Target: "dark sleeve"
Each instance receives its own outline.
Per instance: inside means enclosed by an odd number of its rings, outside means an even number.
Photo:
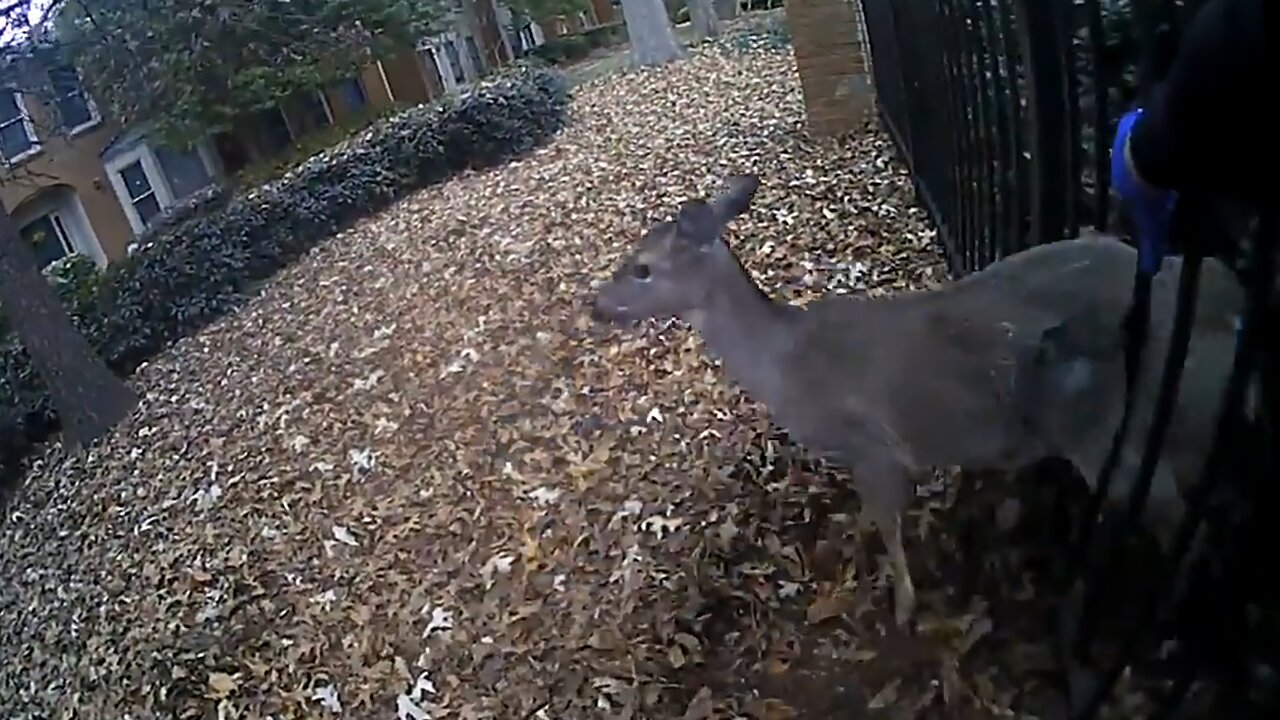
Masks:
[[[1130,152],[1135,169],[1150,184],[1181,191],[1203,191],[1249,201],[1274,200],[1275,150],[1275,113],[1270,109],[1275,101],[1276,69],[1264,56],[1269,39],[1274,39],[1275,8],[1265,9],[1268,0],[1208,0],[1182,31],[1178,52],[1163,83],[1154,91],[1144,114],[1130,137]]]

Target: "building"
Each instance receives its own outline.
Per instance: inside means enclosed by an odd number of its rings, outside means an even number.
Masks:
[[[83,88],[75,68],[58,68],[49,73],[55,100],[0,89],[0,157],[7,169],[0,181],[0,198],[23,239],[31,243],[42,267],[70,253],[81,253],[104,265],[125,256],[128,246],[154,219],[196,191],[221,182],[252,165],[278,157],[308,135],[375,114],[391,106],[420,104],[456,89],[512,58],[511,44],[499,22],[501,6],[493,0],[463,0],[447,31],[425,40],[417,47],[368,66],[352,77],[289,99],[277,107],[241,119],[229,132],[210,137],[186,150],[161,145],[141,127],[122,127],[103,115]]]
[[[581,32],[598,26],[621,22],[621,9],[619,0],[587,0],[584,9],[572,15],[558,15],[542,19],[521,29],[521,43],[527,35],[530,41],[525,47],[533,47],[545,42],[545,38],[553,38]]]

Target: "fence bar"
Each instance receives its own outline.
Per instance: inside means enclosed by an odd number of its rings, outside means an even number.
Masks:
[[[977,3],[983,53],[986,64],[983,74],[988,80],[985,86],[988,109],[988,124],[995,137],[988,136],[992,178],[991,192],[994,196],[987,226],[991,243],[988,254],[982,259],[985,265],[999,258],[1010,243],[1004,235],[1012,232],[1017,205],[1014,199],[1014,172],[1018,138],[1014,128],[1018,122],[1015,106],[1016,95],[1012,95],[1005,79],[1005,71],[1001,69],[999,51],[1005,50],[993,15],[999,10],[994,0],[982,0]]]
[[[945,215],[946,239],[950,252],[956,257],[961,271],[966,273],[972,270],[972,249],[968,241],[969,209],[964,190],[968,180],[968,125],[956,61],[958,51],[951,14],[952,0],[938,0],[930,3],[917,3],[930,7],[931,36],[939,39],[938,67],[941,80],[939,96],[946,96],[948,117],[946,138],[950,141],[946,174],[949,178],[949,190],[944,210]]]
[[[1225,391],[1213,445],[1199,481],[1192,490],[1186,515],[1180,525],[1172,547],[1172,577],[1164,578],[1171,582],[1151,583],[1142,594],[1140,618],[1125,635],[1119,657],[1106,673],[1077,718],[1088,719],[1096,717],[1117,682],[1156,623],[1160,604],[1160,591],[1175,580],[1195,541],[1210,498],[1223,478],[1227,454],[1235,449],[1231,441],[1238,436],[1248,387],[1262,342],[1275,280],[1276,227],[1274,210],[1263,214],[1253,248],[1253,269],[1255,274],[1250,286],[1232,368]]]
[[[1030,214],[1030,243],[1038,244],[1063,238],[1065,223],[1065,211],[1062,200],[1067,194],[1064,186],[1066,150],[1062,147],[1067,138],[1064,74],[1060,68],[1063,57],[1053,3],[1042,0],[1015,0],[1014,6],[1017,10],[1019,47],[1029,66],[1028,91],[1028,105],[1032,126],[1032,149],[1030,181],[1032,187]]]
[[[1063,176],[1062,187],[1064,194],[1060,200],[1064,213],[1064,237],[1075,237],[1079,235],[1081,198],[1078,191],[1082,167],[1081,158],[1081,123],[1079,106],[1080,86],[1077,70],[1077,55],[1075,43],[1074,1],[1046,3],[1055,11],[1053,15],[1056,24],[1061,56],[1059,64],[1062,73],[1063,91],[1062,101],[1066,111],[1064,118]]]
[[[1172,51],[1173,30],[1202,0],[1154,0],[1124,4],[1103,0],[862,0],[882,119],[911,170],[917,194],[935,223],[953,273],[967,273],[1031,245],[1076,235],[1085,224],[1104,231],[1110,223],[1110,141],[1118,110],[1111,93],[1131,101],[1133,39],[1148,51],[1137,72],[1139,88],[1148,89]],[[1095,718],[1123,672],[1159,630],[1172,630],[1179,663],[1157,702],[1155,718],[1175,717],[1202,673],[1262,661],[1280,678],[1280,653],[1255,637],[1262,631],[1244,607],[1280,605],[1280,589],[1258,586],[1253,577],[1271,571],[1274,562],[1254,548],[1274,545],[1268,508],[1280,505],[1276,452],[1280,442],[1275,414],[1280,405],[1280,333],[1260,335],[1264,322],[1280,328],[1280,309],[1267,307],[1275,266],[1275,212],[1262,216],[1243,255],[1252,264],[1239,273],[1250,289],[1213,446],[1199,482],[1188,492],[1186,509],[1159,580],[1137,594],[1138,621],[1121,633],[1119,656],[1110,658],[1086,692],[1076,694],[1077,658],[1089,659],[1102,579],[1113,563],[1090,552],[1099,507],[1109,494],[1104,473],[1074,534],[1077,542],[1054,578],[1073,601],[1060,603],[1055,614],[1073,719]],[[1164,354],[1154,417],[1143,438],[1141,460],[1117,529],[1121,536],[1140,524],[1185,360],[1197,287],[1197,254],[1185,257],[1169,347]],[[1184,202],[1175,219],[1175,247],[1192,248],[1225,235],[1205,203]],[[1218,678],[1206,699],[1229,707],[1228,715],[1244,711],[1257,684],[1244,676]],[[1259,372],[1257,417],[1246,426],[1242,406],[1251,368],[1264,341],[1266,361]],[[1239,248],[1237,228],[1212,253]],[[1238,648],[1262,648],[1257,655],[1222,657]],[[1228,468],[1231,453],[1248,449],[1248,459]],[[1197,627],[1200,620],[1216,623],[1215,629]],[[1242,426],[1258,437],[1242,438]]]
[[[1108,85],[1102,55],[1105,42],[1102,12],[1099,0],[1085,0],[1084,7],[1087,14],[1088,32],[1092,54],[1092,78],[1094,102],[1092,155],[1094,172],[1093,225],[1100,231],[1105,231],[1109,225],[1110,183],[1110,150],[1108,140],[1113,134],[1109,111],[1110,107],[1109,98],[1110,89]]]

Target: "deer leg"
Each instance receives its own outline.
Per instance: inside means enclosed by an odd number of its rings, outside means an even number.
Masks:
[[[915,591],[909,571],[902,534],[902,514],[896,514],[886,527],[882,524],[879,530],[886,546],[894,573],[895,593],[895,620],[899,626],[906,626],[914,612],[916,600]]]
[[[894,577],[894,588],[895,620],[901,626],[905,626],[914,614],[916,599],[914,587],[910,574],[903,540],[902,517],[909,499],[911,485],[907,469],[894,463],[864,463],[854,465],[855,478],[863,503],[864,512],[869,513],[885,544]]]

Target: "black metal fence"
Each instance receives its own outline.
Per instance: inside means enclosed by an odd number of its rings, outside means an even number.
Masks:
[[[910,168],[919,199],[936,222],[951,271],[963,275],[1031,245],[1079,235],[1084,227],[1104,231],[1116,226],[1117,213],[1110,196],[1109,149],[1116,122],[1138,95],[1143,62],[1182,26],[1201,3],[1152,0],[861,0],[881,120]],[[1062,609],[1053,622],[1060,634],[1064,686],[1073,718],[1098,717],[1123,670],[1146,658],[1162,671],[1153,717],[1182,717],[1194,688],[1216,718],[1280,717],[1280,563],[1270,553],[1280,549],[1270,511],[1280,500],[1280,469],[1275,462],[1280,354],[1276,348],[1280,319],[1274,295],[1275,212],[1260,216],[1216,198],[1198,198],[1196,215],[1180,210],[1174,225],[1195,223],[1194,232],[1218,238],[1215,253],[1232,264],[1250,287],[1216,447],[1198,485],[1189,494],[1190,506],[1158,582],[1132,599],[1138,619],[1104,652],[1095,652],[1090,598],[1107,593],[1087,566],[1063,581]],[[1093,512],[1076,531],[1077,537],[1092,537]]]

